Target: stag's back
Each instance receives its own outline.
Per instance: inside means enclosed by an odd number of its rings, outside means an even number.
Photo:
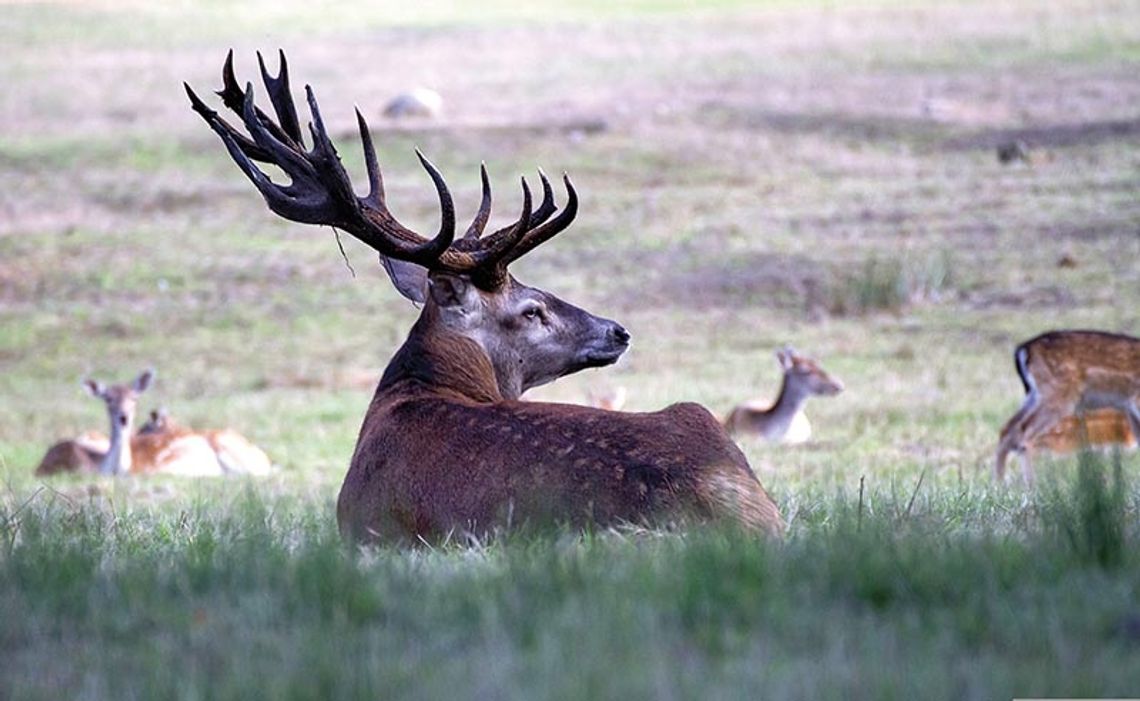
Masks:
[[[621,523],[658,524],[671,521],[724,519],[753,530],[779,534],[784,527],[777,508],[748,467],[746,459],[707,410],[695,404],[677,404],[659,412],[618,414],[581,406],[508,401],[490,405],[429,395],[373,406],[367,417],[338,504],[339,521],[350,536],[366,539],[403,540],[444,537],[451,532],[484,532],[510,524],[559,523],[577,527],[594,524],[604,527]],[[411,425],[434,427],[421,433],[402,429]]]

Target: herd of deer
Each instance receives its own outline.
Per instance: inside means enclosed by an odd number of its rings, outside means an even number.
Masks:
[[[511,224],[485,235],[492,199],[486,168],[481,169],[482,201],[472,222],[458,238],[452,197],[440,173],[418,150],[417,157],[435,185],[442,215],[438,232],[429,239],[405,227],[390,213],[369,129],[356,111],[370,191],[358,197],[325,128],[312,89],[306,86],[312,147],[306,147],[282,52],[278,76],[271,75],[258,55],[261,73],[276,120],[255,105],[252,84],[240,88],[233,74],[232,51],[223,69],[222,103],[239,117],[248,134],[240,133],[185,85],[192,107],[220,137],[227,151],[276,214],[296,222],[336,227],[375,249],[396,290],[423,309],[382,375],[365,417],[337,503],[337,520],[345,537],[364,542],[416,543],[465,533],[479,535],[514,524],[554,522],[574,527],[726,520],[748,530],[777,535],[786,527],[779,511],[728,432],[795,441],[811,435],[801,410],[807,396],[837,394],[843,387],[813,360],[786,349],[777,353],[785,378],[774,406],[740,405],[722,423],[700,404],[680,403],[652,413],[617,412],[590,406],[520,401],[524,391],[583,369],[611,365],[627,350],[631,334],[617,322],[594,315],[545,291],[522,284],[508,270],[510,264],[567,228],[577,215],[578,197],[568,176],[562,176],[567,200],[559,210],[549,180],[540,172],[542,198],[536,209],[526,178],[521,179],[522,211]],[[1019,453],[1031,478],[1031,450],[1073,450],[1083,444],[1133,444],[1140,433],[1140,338],[1090,331],[1056,331],[1018,346],[1014,357],[1027,394],[1023,405],[1002,429],[995,469],[1001,479],[1009,453]],[[135,402],[152,377],[146,372],[129,386],[88,388],[107,403],[113,428],[110,440],[79,439],[53,447],[44,463],[97,465],[104,473],[137,472],[177,463],[183,473],[265,472],[267,459],[255,469],[217,438],[157,425],[129,437]],[[256,163],[279,167],[290,183],[275,184]]]
[[[265,475],[271,471],[271,463],[266,453],[232,429],[193,431],[176,423],[162,410],[152,411],[149,419],[135,435],[131,435],[139,396],[153,382],[154,370],[146,370],[129,384],[106,386],[90,379],[83,383],[91,395],[104,402],[110,423],[110,438],[90,431],[75,439],[61,441],[50,447],[35,471],[38,476],[68,472],[98,472],[104,474],[133,474],[160,473],[190,476],[215,476],[229,474]]]

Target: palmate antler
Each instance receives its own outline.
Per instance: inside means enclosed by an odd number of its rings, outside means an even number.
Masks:
[[[544,196],[537,210],[532,210],[532,196],[526,180],[522,178],[523,204],[519,220],[484,237],[491,206],[491,190],[485,166],[481,167],[482,197],[478,211],[463,237],[456,242],[454,203],[442,175],[417,148],[416,155],[436,186],[440,202],[441,224],[438,232],[431,240],[403,226],[386,207],[384,187],[370,132],[359,109],[356,113],[370,186],[368,196],[358,197],[324,126],[313,91],[306,85],[306,95],[312,118],[309,128],[313,147],[306,151],[290,87],[285,53],[280,52],[280,70],[276,77],[270,75],[259,52],[258,57],[262,78],[277,118],[276,122],[255,105],[252,84],[241,90],[234,75],[232,49],[223,67],[223,89],[217,92],[225,105],[239,116],[250,136],[245,136],[199,99],[188,84],[184,84],[193,107],[218,134],[235,162],[259,190],[271,210],[284,218],[301,223],[329,225],[348,232],[383,255],[420,265],[430,270],[469,275],[478,287],[493,290],[505,283],[507,265],[568,227],[577,213],[577,195],[568,176],[563,177],[568,199],[558,216],[549,180],[540,172]],[[275,164],[291,179],[287,186],[274,183],[253,161]]]

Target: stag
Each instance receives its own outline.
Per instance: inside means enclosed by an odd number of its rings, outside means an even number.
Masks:
[[[239,116],[248,136],[229,124],[185,86],[194,110],[206,121],[273,212],[294,222],[332,226],[374,248],[397,291],[423,308],[406,339],[385,369],[369,406],[336,504],[340,532],[355,542],[409,543],[438,541],[456,535],[482,536],[508,526],[558,524],[575,528],[604,527],[624,523],[658,525],[724,519],[750,530],[778,535],[784,526],[777,508],[751,470],[746,459],[707,409],[688,402],[653,413],[616,413],[583,406],[518,401],[524,391],[578,371],[613,364],[629,346],[630,334],[617,322],[594,315],[542,290],[524,285],[507,271],[509,265],[568,227],[577,215],[578,197],[568,176],[563,176],[567,202],[558,210],[549,180],[539,172],[544,196],[536,209],[526,179],[522,178],[522,211],[515,222],[484,236],[492,202],[487,168],[481,167],[482,199],[472,223],[458,239],[452,197],[438,169],[417,150],[418,159],[435,186],[441,210],[441,227],[431,239],[404,227],[389,211],[370,131],[360,112],[356,112],[370,192],[358,197],[329,138],[311,87],[306,86],[312,147],[306,148],[291,92],[284,52],[275,77],[258,55],[262,76],[276,120],[254,105],[253,85],[237,86],[230,53],[223,68],[222,103]],[[273,182],[254,162],[276,165],[291,179],[287,186]]]

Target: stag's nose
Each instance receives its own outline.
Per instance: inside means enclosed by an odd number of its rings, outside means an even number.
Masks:
[[[631,337],[630,333],[622,326],[615,322],[611,328],[610,332],[612,340],[619,345],[628,345]]]

